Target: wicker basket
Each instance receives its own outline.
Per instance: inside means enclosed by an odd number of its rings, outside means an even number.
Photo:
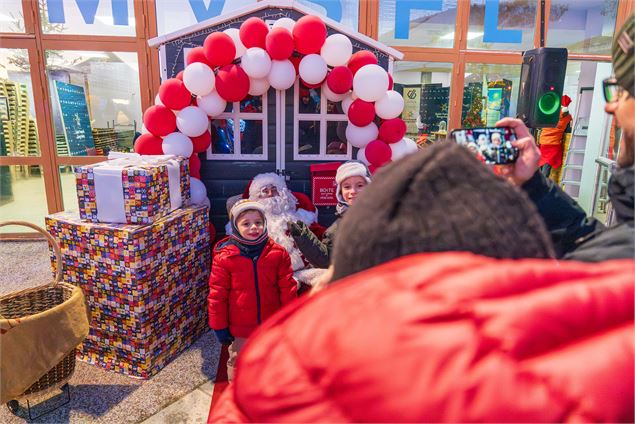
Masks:
[[[63,303],[72,296],[75,290],[82,290],[70,284],[61,282],[62,274],[62,260],[60,247],[56,241],[48,232],[33,224],[21,221],[9,221],[0,223],[0,227],[11,225],[17,225],[29,227],[45,235],[53,249],[56,257],[56,272],[54,280],[41,286],[24,290],[0,297],[0,319],[11,319],[22,318],[45,311]],[[61,361],[27,389],[19,398],[27,398],[31,395],[41,395],[49,391],[56,390],[65,385],[71,377],[75,368],[75,359],[76,349],[72,349]]]

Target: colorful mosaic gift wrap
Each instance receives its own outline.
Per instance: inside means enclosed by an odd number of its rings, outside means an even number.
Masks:
[[[143,378],[147,378],[157,372],[206,328],[207,299],[210,258],[208,209],[204,207],[187,207],[173,212],[150,225],[106,224],[82,222],[77,214],[64,212],[48,216],[46,220],[47,229],[60,244],[64,266],[64,280],[81,287],[91,310],[90,334],[82,346],[80,358],[116,371]]]
[[[121,185],[123,197],[123,208],[124,216],[106,221],[136,224],[148,224],[169,213],[172,208],[170,198],[170,185],[168,168],[167,164],[143,164],[121,168]],[[84,220],[92,222],[100,222],[100,214],[98,208],[98,198],[96,179],[96,168],[104,166],[104,162],[96,164],[75,167],[76,185],[80,217]],[[189,204],[190,193],[189,162],[186,158],[175,158],[179,165],[178,179],[182,206]]]

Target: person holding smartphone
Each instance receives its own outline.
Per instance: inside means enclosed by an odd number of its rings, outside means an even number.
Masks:
[[[635,51],[635,15],[631,15],[616,36],[613,44],[612,59],[615,77],[603,81],[603,90],[606,102],[605,111],[613,116],[616,124],[623,130],[617,160],[617,167],[609,181],[609,196],[617,217],[617,225],[607,228],[595,218],[587,217],[583,209],[568,195],[538,171],[540,152],[528,129],[520,119],[504,118],[495,125],[512,127],[518,139],[512,144],[520,150],[517,163],[500,167],[501,174],[525,191],[537,207],[551,234],[559,258],[595,262],[611,259],[635,258],[634,197],[635,126]]]

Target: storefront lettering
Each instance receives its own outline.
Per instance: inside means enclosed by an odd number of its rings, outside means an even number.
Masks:
[[[409,39],[410,15],[411,10],[443,11],[443,0],[395,0],[395,16],[394,39]],[[484,30],[483,42],[512,43],[521,43],[522,39],[522,31],[518,30],[498,29],[498,21],[500,0],[486,0],[485,5]]]
[[[125,26],[129,26],[128,13],[128,0],[110,0],[114,25]],[[96,13],[101,0],[74,0],[86,24],[94,24]],[[64,0],[46,0],[49,23],[66,23],[64,8]]]

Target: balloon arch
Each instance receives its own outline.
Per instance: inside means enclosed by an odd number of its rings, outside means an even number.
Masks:
[[[372,172],[388,163],[416,150],[417,146],[413,140],[404,137],[406,130],[406,123],[400,118],[404,105],[403,97],[392,89],[392,77],[380,66],[374,54],[368,51],[352,52],[352,44],[348,37],[342,34],[327,35],[327,27],[320,17],[306,14],[296,22],[289,18],[277,19],[271,30],[262,19],[255,17],[247,19],[240,27],[212,33],[205,40],[203,46],[192,49],[187,58],[187,67],[175,77],[165,80],[161,85],[154,104],[145,111],[143,118],[145,130],[134,145],[136,153],[147,155],[168,154],[189,157],[193,191],[205,193],[205,188],[200,179],[200,161],[196,153],[204,152],[211,144],[209,120],[224,112],[227,102],[239,102],[249,95],[263,95],[271,86],[278,91],[292,88],[298,74],[304,84],[311,88],[320,87],[326,98],[333,102],[339,102],[348,119],[346,138],[351,145],[358,148],[357,159],[367,163]]]

